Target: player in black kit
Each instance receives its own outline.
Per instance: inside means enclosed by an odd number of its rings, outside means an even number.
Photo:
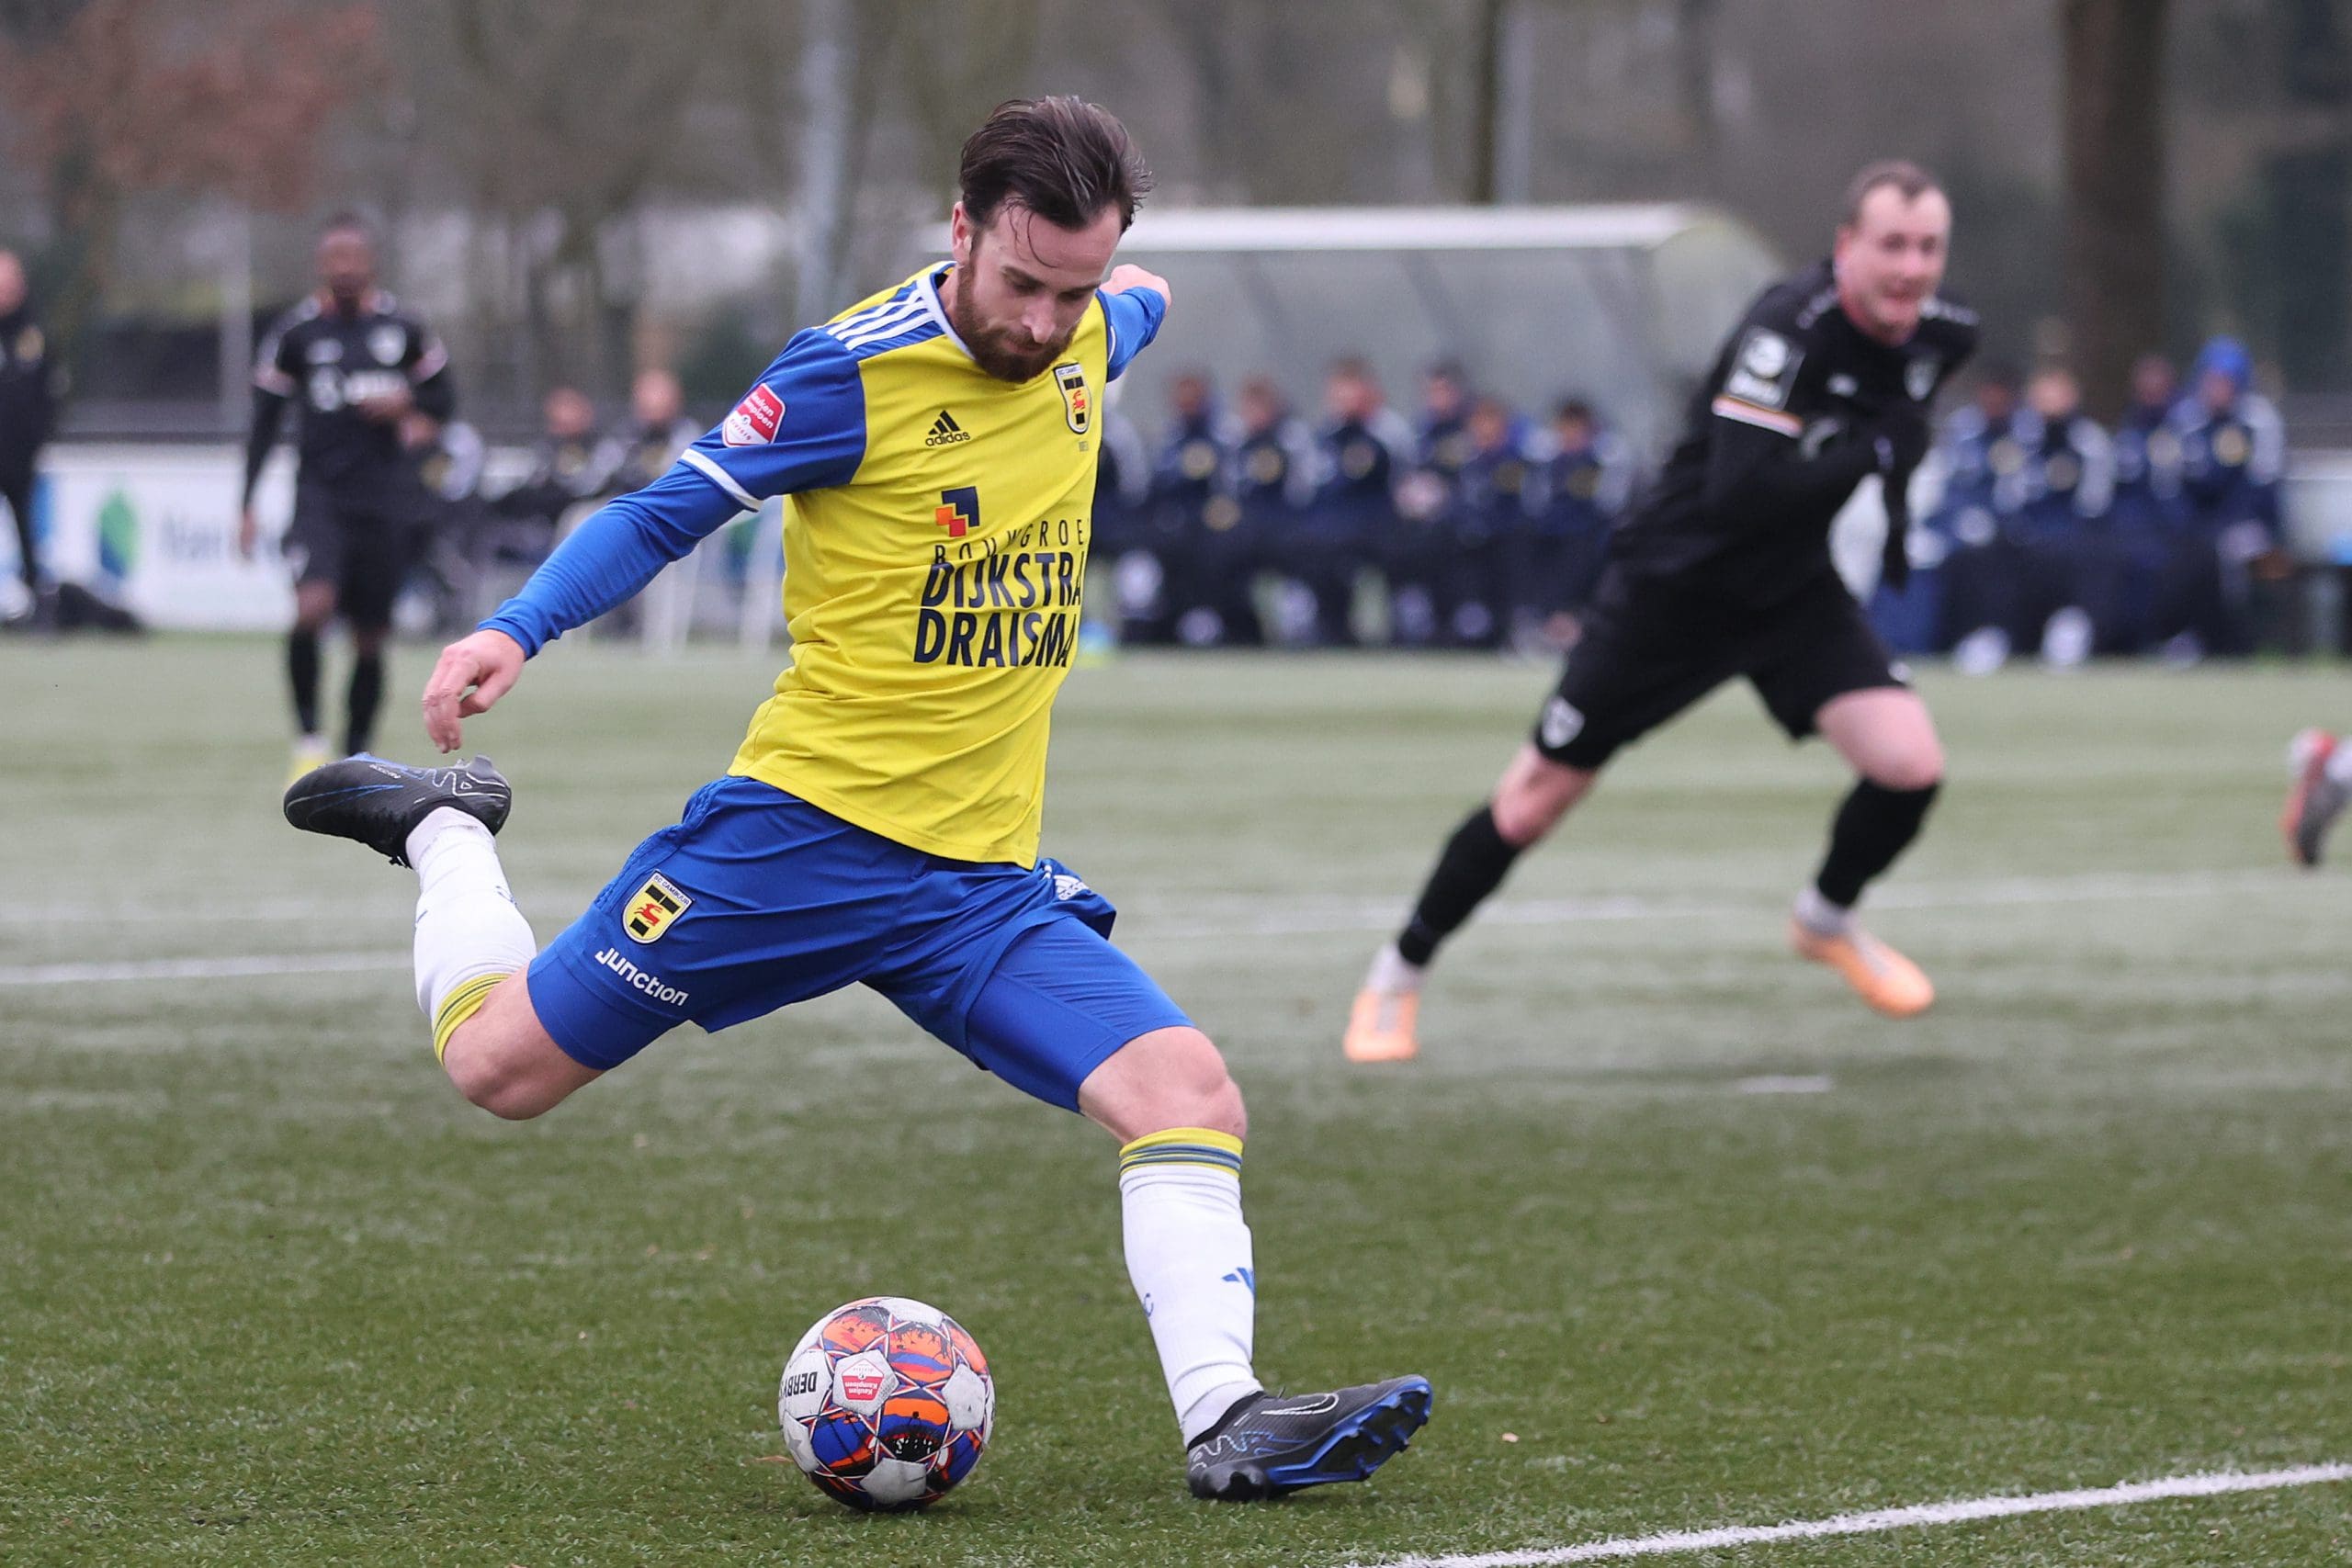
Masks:
[[[1937,390],[1975,344],[1974,315],[1939,295],[1951,223],[1949,202],[1931,176],[1910,164],[1883,163],[1855,176],[1831,257],[1762,294],[1730,337],[1690,408],[1685,431],[1649,492],[1617,528],[1588,623],[1531,738],[1506,770],[1494,795],[1453,833],[1403,931],[1377,955],[1351,1015],[1345,1051],[1356,1062],[1403,1060],[1415,1055],[1419,989],[1435,950],[1500,883],[1511,864],[1589,792],[1609,757],[1735,676],[1746,677],[1792,739],[1819,732],[1852,766],[1859,779],[1834,818],[1826,859],[1796,901],[1790,934],[1798,953],[1834,967],[1869,1004],[1892,1016],[1913,1016],[1930,1005],[1933,988],[1914,964],[1856,927],[1850,914],[1862,891],[1914,839],[1941,780],[1943,755],[1930,718],[1833,569],[1826,541],[1831,521],[1865,478],[1879,477],[1889,502],[1888,572],[1904,577],[1905,486],[1928,445],[1928,409]]]
[[[364,224],[347,215],[328,222],[315,251],[322,287],[275,324],[258,352],[240,535],[240,549],[250,557],[259,534],[253,492],[289,401],[300,407],[295,506],[282,547],[296,576],[296,615],[288,641],[288,667],[299,733],[293,765],[295,777],[329,760],[319,720],[320,633],[339,614],[351,628],[355,654],[342,747],[345,754],[366,750],[383,685],[382,651],[395,596],[432,510],[410,448],[424,444],[454,410],[454,388],[439,340],[376,286],[373,243]]]

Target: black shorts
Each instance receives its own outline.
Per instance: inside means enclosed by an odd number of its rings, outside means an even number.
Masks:
[[[1908,685],[1855,600],[1839,581],[1826,575],[1777,604],[1762,609],[1687,595],[1610,569],[1600,582],[1582,636],[1569,652],[1557,689],[1540,714],[1533,740],[1545,758],[1567,766],[1596,770],[1618,750],[1668,720],[1736,675],[1747,678],[1775,720],[1792,739],[1811,734],[1816,713],[1827,701],[1849,692]]]
[[[298,484],[294,514],[281,547],[299,585],[322,581],[334,586],[337,613],[354,626],[372,629],[389,626],[393,602],[415,555],[420,531],[415,508],[400,501],[389,505],[369,504],[317,484]]]

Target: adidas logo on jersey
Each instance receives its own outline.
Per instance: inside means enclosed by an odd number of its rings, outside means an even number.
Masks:
[[[961,428],[947,411],[943,410],[931,428],[924,444],[928,446],[936,447],[964,443],[972,439],[971,435]]]

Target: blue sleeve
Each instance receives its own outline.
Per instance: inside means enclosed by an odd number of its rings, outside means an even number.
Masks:
[[[1138,288],[1114,294],[1100,290],[1096,291],[1104,313],[1109,338],[1108,378],[1116,380],[1137,354],[1154,339],[1170,308],[1167,299],[1154,288]]]
[[[826,332],[811,330],[799,333],[721,424],[693,444],[661,479],[597,510],[565,539],[516,594],[480,625],[512,636],[530,656],[567,630],[586,623],[635,595],[666,565],[682,558],[721,525],[772,496],[842,485],[854,477],[863,459],[865,438],[863,387],[854,357]]]

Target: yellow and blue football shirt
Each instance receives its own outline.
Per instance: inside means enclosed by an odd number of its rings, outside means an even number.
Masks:
[[[784,604],[794,658],[754,717],[729,772],[764,781],[882,837],[948,859],[1033,864],[1037,857],[1050,706],[1077,644],[1099,443],[1102,390],[1154,335],[1167,307],[1157,292],[1097,293],[1062,358],[1041,376],[1017,385],[987,375],[954,332],[938,298],[939,266],[797,335],[723,423],[691,446],[666,476],[592,516],[484,626],[513,635],[527,653],[624,600],[741,509],[786,495]]]

